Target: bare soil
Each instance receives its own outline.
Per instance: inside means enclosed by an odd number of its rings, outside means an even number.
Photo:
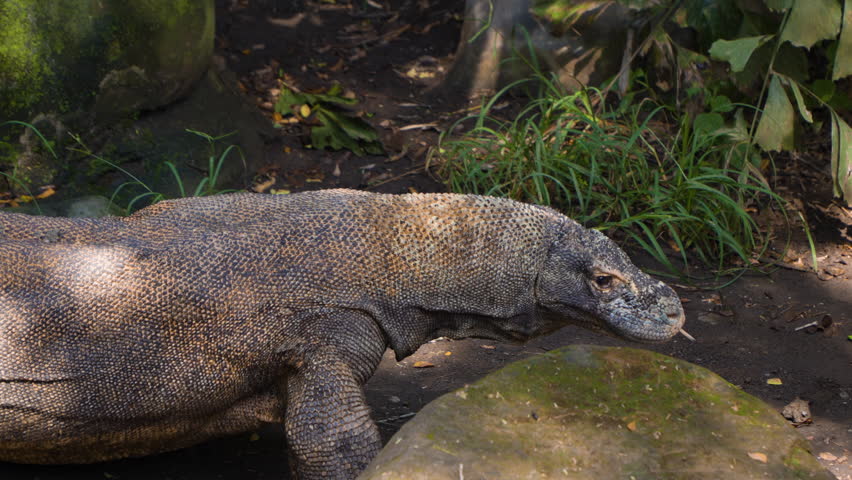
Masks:
[[[360,98],[357,108],[380,133],[388,155],[361,158],[346,152],[317,151],[305,147],[304,131],[289,127],[270,140],[254,187],[261,190],[282,189],[293,191],[337,186],[395,193],[441,191],[445,189],[427,168],[428,150],[437,143],[437,136],[470,106],[465,99],[442,96],[428,89],[440,82],[457,44],[464,2],[453,0],[396,0],[373,2],[308,2],[304,11],[275,11],[268,5],[281,2],[254,0],[218,0],[217,56],[240,77],[243,90],[271,119],[279,70],[285,74],[286,81],[302,89],[326,87],[337,81]],[[667,344],[643,346],[706,367],[780,410],[798,397],[809,401],[813,421],[798,428],[812,442],[814,454],[841,480],[852,480],[852,340],[852,241],[852,212],[831,199],[826,178],[828,156],[815,147],[813,156],[788,158],[779,168],[778,187],[807,218],[816,235],[819,275],[808,270],[811,264],[804,238],[794,238],[784,266],[767,275],[748,275],[718,291],[674,285],[684,300],[688,331],[698,339],[693,343],[680,336]],[[568,344],[581,343],[624,345],[628,343],[569,326],[551,335],[523,345],[509,345],[474,339],[461,341],[438,340],[422,347],[415,355],[397,363],[388,353],[365,390],[385,441],[426,403],[513,361]],[[209,442],[186,450],[150,457],[94,465],[53,467],[0,465],[0,476],[11,479],[117,478],[121,479],[288,478],[283,433],[278,425],[261,431]],[[434,367],[414,368],[416,361],[430,362]]]

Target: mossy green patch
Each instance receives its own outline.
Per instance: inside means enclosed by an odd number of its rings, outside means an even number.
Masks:
[[[152,96],[141,101],[128,94],[127,107],[118,106],[117,111],[124,112],[140,107],[153,108],[172,100],[196,80],[206,67],[213,45],[213,0],[196,1],[184,0],[173,1],[151,0],[128,2],[113,0],[60,0],[53,2],[34,0],[6,0],[0,4],[0,117],[30,119],[38,113],[62,113],[89,108],[101,92],[104,78],[114,71],[119,71],[135,66],[146,72],[145,78],[152,84],[132,91],[136,96]],[[106,104],[116,104],[112,97]]]
[[[458,465],[464,464],[465,474],[487,478],[570,478],[579,479],[624,478],[646,479],[751,478],[793,479],[805,472],[813,478],[831,478],[801,446],[803,441],[774,411],[706,369],[648,351],[623,348],[573,346],[515,363],[465,388],[445,396],[428,405],[392,439],[385,451],[392,462],[383,465],[384,450],[363,478],[458,478]],[[767,463],[755,461],[748,454],[760,452],[768,457]],[[423,465],[430,465],[428,477],[410,473],[422,471]]]
[[[41,88],[44,82],[44,77],[48,72],[43,45],[39,37],[35,34],[36,28],[31,18],[25,15],[28,2],[23,0],[8,0],[0,4],[0,112],[16,112],[27,108],[39,100],[42,94]]]

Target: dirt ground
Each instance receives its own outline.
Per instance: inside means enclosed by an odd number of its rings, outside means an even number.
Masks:
[[[305,149],[299,129],[282,129],[281,137],[270,139],[257,183],[268,189],[299,190],[339,186],[394,193],[440,191],[443,187],[426,169],[428,149],[436,144],[439,133],[471,106],[461,98],[447,98],[428,89],[444,75],[458,40],[464,2],[453,0],[402,0],[357,2],[355,9],[344,0],[309,3],[303,11],[274,10],[270,0],[217,0],[217,56],[240,77],[243,89],[270,118],[279,71],[302,90],[323,87],[337,81],[360,98],[357,110],[374,114],[366,118],[379,132],[388,155],[360,158],[349,153]],[[681,336],[666,344],[642,346],[704,366],[780,410],[797,397],[809,401],[813,421],[798,428],[812,443],[814,453],[840,480],[852,480],[852,340],[852,254],[852,212],[831,200],[825,179],[827,156],[821,160],[794,158],[780,168],[780,189],[805,213],[816,235],[820,274],[806,271],[811,258],[801,240],[794,241],[785,266],[768,275],[747,275],[719,292],[674,285],[684,300],[688,331],[698,339],[694,344]],[[385,441],[429,401],[516,360],[568,344],[583,343],[625,346],[629,344],[569,326],[551,335],[523,345],[509,345],[480,340],[434,341],[400,363],[388,354],[365,390]],[[116,478],[121,479],[288,478],[281,427],[271,426],[261,431],[209,442],[187,450],[145,458],[94,465],[50,467],[0,465],[0,476],[5,479]],[[435,366],[415,369],[414,362],[423,360]],[[806,193],[807,204],[794,199]]]

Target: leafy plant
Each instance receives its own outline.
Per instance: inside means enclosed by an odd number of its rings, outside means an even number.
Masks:
[[[311,147],[319,149],[329,148],[334,150],[347,149],[360,156],[368,154],[382,154],[383,150],[375,130],[366,122],[343,107],[357,104],[357,99],[344,96],[341,84],[336,84],[324,93],[316,92],[312,93],[298,91],[284,86],[275,107],[275,112],[280,116],[275,118],[278,125],[285,121],[285,117],[304,124],[310,129]]]
[[[4,172],[0,171],[0,176],[5,177],[10,186],[15,185],[27,192],[23,195],[19,195],[13,198],[9,202],[13,207],[20,203],[33,202],[37,211],[41,211],[37,200],[52,195],[55,191],[52,186],[43,186],[41,192],[35,193],[30,191],[27,186],[27,182],[21,180],[18,175],[17,168],[17,162],[12,162],[13,168],[11,172]],[[9,126],[19,126],[29,130],[39,138],[40,143],[55,160],[57,155],[53,147],[53,143],[46,138],[36,126],[29,123],[15,120],[11,120],[0,123],[0,127]],[[9,150],[8,155],[17,154],[10,145],[4,143],[4,150]]]
[[[741,87],[747,88],[750,80],[763,77],[760,99],[764,100],[761,115],[756,115],[750,131],[755,141],[766,151],[795,149],[796,113],[805,123],[814,124],[811,105],[828,109],[831,125],[831,170],[834,195],[843,198],[852,206],[852,130],[838,113],[838,109],[849,110],[849,98],[835,92],[834,83],[852,74],[852,2],[844,1],[842,7],[838,0],[765,0],[757,3],[765,9],[761,12],[742,8],[737,3],[721,2],[716,8],[725,8],[740,19],[738,34],[730,38],[715,38],[708,52],[712,58],[727,62]],[[686,2],[693,19],[701,18],[707,20],[708,5],[705,1],[694,0]],[[818,68],[822,63],[828,68]]]
[[[567,31],[586,13],[616,3],[633,10],[634,28],[646,37],[637,49],[651,65],[647,73],[661,79],[668,73],[692,71],[691,77],[701,77],[711,91],[724,91],[733,98],[743,98],[763,108],[754,114],[749,138],[766,152],[796,149],[796,133],[804,127],[819,134],[823,122],[815,121],[811,110],[816,107],[827,110],[831,129],[831,168],[833,193],[852,206],[852,131],[841,115],[852,110],[852,100],[836,83],[852,74],[852,2],[844,0],[673,0],[664,2],[649,0],[535,0],[532,11],[547,21],[552,30]],[[730,64],[730,75],[715,75],[711,72],[697,73],[696,64],[706,64],[709,58]],[[678,29],[692,33],[688,42],[675,42],[669,34]],[[710,118],[698,116],[695,121],[705,121]],[[714,116],[715,125],[720,117]]]
[[[185,182],[176,165],[170,161],[163,162],[172,175],[180,193],[180,197],[195,196],[207,196],[230,192],[235,190],[221,189],[217,186],[222,167],[227,158],[235,151],[242,157],[242,153],[236,145],[230,145],[219,153],[216,143],[232,134],[214,137],[203,132],[187,129],[188,133],[199,136],[207,140],[209,147],[208,166],[205,176],[199,181],[194,190],[188,193]],[[123,190],[137,187],[143,192],[135,195],[127,203],[126,210],[128,214],[133,212],[139,202],[146,199],[151,204],[171,198],[164,193],[155,191],[143,181],[121,166],[98,155],[87,148],[79,136],[72,136],[78,146],[71,150],[84,154],[117,170],[128,176],[131,180],[118,186],[109,201],[113,202]]]
[[[439,151],[440,171],[452,190],[513,198],[558,207],[580,222],[632,238],[659,261],[672,275],[682,272],[668,257],[673,251],[688,268],[688,252],[720,272],[735,264],[748,267],[768,244],[768,234],[762,234],[747,210],[765,205],[767,200],[781,207],[783,201],[772,192],[758,169],[746,157],[748,137],[744,123],[739,129],[715,129],[715,117],[709,116],[696,125],[688,115],[678,116],[668,109],[648,101],[627,102],[608,110],[599,90],[587,89],[568,95],[555,80],[540,73],[532,83],[542,91],[510,122],[491,116],[491,109],[508,90],[523,84],[514,83],[483,104],[481,111],[472,118],[476,125],[460,139],[442,137]],[[730,111],[733,107],[723,96],[713,100],[717,111],[709,114]],[[665,129],[673,121],[677,130]]]

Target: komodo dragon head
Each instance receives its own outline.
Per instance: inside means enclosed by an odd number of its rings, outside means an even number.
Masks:
[[[680,332],[691,339],[682,329],[685,317],[679,297],[670,287],[639,270],[615,243],[598,231],[585,229],[572,221],[563,224],[552,245],[536,283],[537,302],[547,316],[565,317],[584,327],[630,340],[642,342],[663,342]]]

